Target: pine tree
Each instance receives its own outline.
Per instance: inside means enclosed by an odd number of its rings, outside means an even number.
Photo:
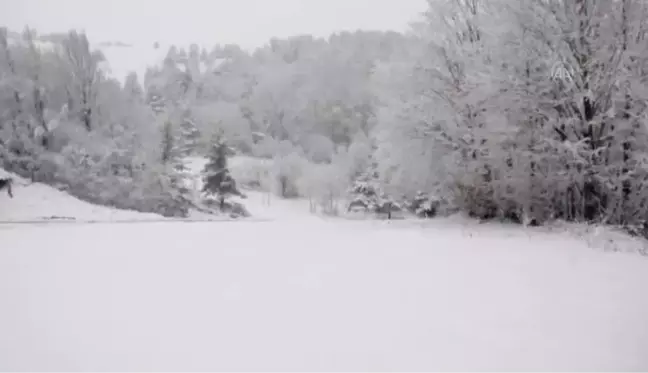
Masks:
[[[183,113],[180,125],[182,141],[182,152],[184,156],[190,156],[194,154],[199,145],[201,134],[191,114],[191,111],[187,109]]]
[[[356,207],[360,207],[366,211],[376,214],[386,214],[388,219],[392,219],[392,213],[398,211],[402,210],[401,206],[390,196],[382,190],[380,183],[380,177],[377,163],[374,159],[370,164],[369,169],[360,175],[355,181],[350,191],[352,197],[347,210],[350,211]]]
[[[166,165],[166,170],[167,192],[169,195],[170,204],[165,214],[168,216],[175,216],[186,217],[192,202],[190,196],[190,191],[187,185],[188,170],[182,159],[174,158],[172,162]]]
[[[185,164],[180,150],[175,139],[172,123],[167,121],[163,127],[162,146],[162,162],[164,166],[164,180],[166,181],[165,190],[170,196],[171,203],[165,211],[165,215],[170,216],[186,216],[191,205],[190,191],[187,185],[187,179],[189,176],[189,171]]]
[[[406,204],[410,212],[421,218],[431,218],[435,216],[438,212],[440,205],[440,201],[429,194],[421,191],[418,191],[414,198]]]
[[[203,171],[204,177],[204,183],[203,192],[216,196],[218,200],[220,210],[224,211],[226,204],[226,199],[232,196],[239,196],[243,197],[243,195],[238,189],[235,181],[228,168],[228,158],[233,152],[220,135],[219,135],[213,143],[209,156],[209,160]]]
[[[130,99],[136,102],[143,102],[145,95],[144,89],[140,83],[138,76],[136,72],[132,72],[128,74],[124,83],[123,90],[126,96]]]
[[[149,90],[146,95],[146,102],[150,107],[154,114],[159,115],[163,114],[166,110],[166,105],[167,105],[166,101],[162,95],[152,90]]]
[[[348,207],[348,212],[354,208],[359,207],[366,211],[377,212],[382,208],[382,199],[383,193],[380,187],[379,174],[377,170],[377,162],[371,161],[368,169],[358,175],[351,188],[350,193],[352,197]]]
[[[368,211],[376,211],[378,205],[379,197],[381,193],[378,183],[378,173],[374,170],[370,170],[361,174],[355,181],[350,191],[352,197],[347,210],[349,211],[356,207],[360,207]]]

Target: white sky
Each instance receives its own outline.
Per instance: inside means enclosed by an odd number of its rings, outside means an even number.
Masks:
[[[220,43],[237,43],[246,48],[256,47],[264,43],[272,36],[283,37],[299,34],[312,34],[318,36],[326,36],[335,31],[363,29],[405,30],[409,22],[425,9],[426,0],[100,0],[0,0],[0,24],[18,32],[28,25],[41,33],[66,31],[72,28],[86,31],[92,41],[122,41],[130,43],[151,43],[158,40],[163,43],[186,44],[193,42],[205,45]]]

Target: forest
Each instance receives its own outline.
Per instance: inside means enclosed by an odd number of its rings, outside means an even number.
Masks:
[[[36,181],[51,184],[92,203],[183,217],[196,201],[186,186],[187,158],[212,155],[214,144],[226,142],[232,153],[252,159],[246,173],[231,173],[238,184],[269,190],[284,198],[309,198],[331,215],[340,212],[356,194],[376,200],[363,203],[379,212],[386,204],[407,206],[421,213],[420,201],[428,201],[422,217],[463,213],[478,219],[540,225],[557,220],[620,226],[635,234],[648,235],[648,131],[648,3],[638,0],[429,0],[427,12],[405,33],[378,31],[341,32],[324,39],[306,35],[274,40],[251,52],[234,45],[215,45],[212,49],[172,47],[159,65],[150,67],[144,76],[129,75],[124,82],[111,78],[103,67],[110,64],[82,32],[72,31],[64,35],[39,35],[36,30],[0,30],[0,157],[3,168]]]

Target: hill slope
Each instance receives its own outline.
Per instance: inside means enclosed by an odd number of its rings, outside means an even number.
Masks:
[[[33,183],[16,175],[0,169],[0,178],[9,177],[14,178],[13,192],[14,198],[10,198],[5,191],[0,191],[0,222],[27,222],[62,221],[102,221],[157,220],[164,219],[160,215],[143,213],[134,211],[123,210],[102,206],[95,205],[78,199],[64,192],[46,184],[38,183]]]

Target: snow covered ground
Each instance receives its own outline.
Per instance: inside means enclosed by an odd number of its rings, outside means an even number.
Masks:
[[[574,235],[450,219],[421,223],[324,219],[310,216],[304,202],[288,202],[252,192],[245,205],[255,214],[271,221],[195,222],[154,221],[137,224],[0,224],[0,371],[34,370],[122,370],[232,370],[290,371],[339,370],[648,370],[648,258],[637,254],[608,252],[592,248],[590,242]],[[89,206],[50,188],[34,184],[17,188],[14,200],[0,193],[0,215],[25,208],[24,217],[51,215],[136,214]],[[39,190],[44,197],[34,203],[22,201],[28,191],[31,199]]]
[[[470,236],[462,227],[421,228],[372,223],[307,220],[302,221],[77,225],[0,226],[0,370],[462,370],[648,370],[648,259],[636,255],[605,253],[589,249],[583,242],[545,235],[511,238],[496,231]]]

